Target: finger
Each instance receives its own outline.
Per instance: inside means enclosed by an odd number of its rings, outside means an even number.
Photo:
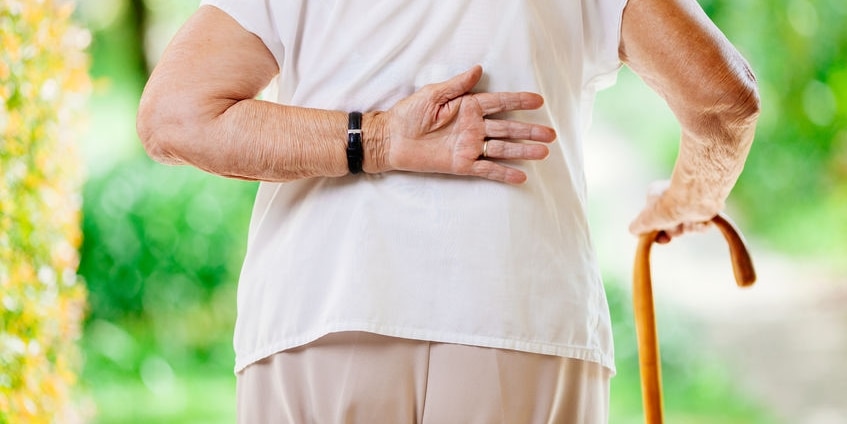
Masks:
[[[543,97],[536,93],[524,92],[497,92],[493,93],[477,93],[472,95],[479,105],[484,115],[489,115],[502,112],[521,110],[532,110],[540,108],[544,102]]]
[[[552,128],[545,126],[515,121],[491,119],[485,119],[485,133],[487,137],[502,139],[518,139],[545,142],[553,142],[556,138],[556,132]]]
[[[549,154],[549,148],[545,145],[530,143],[511,142],[493,139],[487,141],[487,146],[485,149],[485,154],[486,158],[513,160],[536,160],[545,159]]]
[[[685,228],[682,223],[677,225],[663,230],[662,230],[669,238],[673,238],[681,236],[685,232]]]
[[[675,232],[674,228],[677,224],[653,208],[649,208],[642,211],[632,222],[629,227],[630,234],[639,235],[648,233],[657,230],[663,230],[667,231],[669,236],[674,236]]]
[[[640,235],[649,233],[653,231],[662,231],[668,237],[672,238],[680,235],[685,231],[682,224],[676,224],[666,221],[660,221],[646,220],[640,217],[630,224],[629,230],[632,235]]]
[[[683,224],[683,228],[684,232],[689,233],[702,233],[708,230],[712,223],[711,221],[700,221],[696,222],[687,222]]]
[[[654,230],[655,227],[648,226],[645,220],[645,211],[643,211],[630,223],[629,228],[630,233],[637,236],[648,233]]]
[[[527,178],[525,173],[514,168],[508,167],[498,163],[486,160],[477,160],[472,165],[470,175],[495,181],[513,184],[521,184],[525,182]]]
[[[429,88],[435,91],[432,97],[436,104],[444,104],[467,93],[478,83],[482,76],[482,67],[476,64],[474,67],[444,82],[432,84]]]

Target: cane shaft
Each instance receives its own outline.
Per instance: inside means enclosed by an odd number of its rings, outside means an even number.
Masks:
[[[640,370],[642,397],[645,419],[646,424],[663,424],[663,406],[661,382],[661,366],[654,305],[652,291],[652,282],[650,266],[650,254],[651,248],[659,233],[655,232],[641,236],[639,241],[634,270],[634,278],[633,297]]]

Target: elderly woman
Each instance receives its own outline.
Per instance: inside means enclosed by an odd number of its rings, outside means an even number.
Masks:
[[[651,200],[631,226],[634,234],[662,228],[672,237],[718,213],[741,171],[753,137],[758,108],[757,88],[749,66],[692,0],[451,0],[207,0],[176,35],[148,82],[139,108],[138,131],[150,156],[166,164],[188,164],[221,176],[260,181],[238,293],[235,341],[239,421],[247,423],[607,423],[609,380],[615,370],[608,308],[587,224],[582,142],[596,91],[611,84],[623,61],[665,98],[682,127],[679,157],[666,191]],[[255,99],[269,85],[267,100]]]

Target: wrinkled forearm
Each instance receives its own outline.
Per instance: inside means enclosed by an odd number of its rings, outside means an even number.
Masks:
[[[170,101],[166,98],[160,104],[165,110],[152,112],[153,116],[145,116],[143,106],[139,118],[139,128],[153,127],[150,131],[139,130],[145,146],[152,157],[162,162],[172,164],[189,164],[214,174],[241,179],[280,182],[312,177],[338,177],[348,173],[346,154],[347,134],[347,116],[346,112],[293,107],[252,99],[234,102],[219,114],[198,112],[181,119],[167,111],[165,104]],[[376,113],[367,113],[363,118],[365,155],[364,166],[367,172],[380,172],[379,164],[384,163],[378,135],[382,131],[375,119]]]
[[[708,220],[716,213],[724,208],[725,202],[741,173],[752,143],[756,125],[752,122],[744,125],[726,127],[718,124],[705,135],[683,129],[679,152],[666,195],[668,203],[674,205],[675,215],[691,220]]]

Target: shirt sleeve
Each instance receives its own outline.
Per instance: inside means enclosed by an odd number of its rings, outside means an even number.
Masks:
[[[584,0],[583,5],[583,18],[585,59],[584,82],[585,86],[597,90],[609,87],[615,83],[618,72],[622,65],[619,55],[619,47],[621,39],[621,27],[623,11],[628,0]]]
[[[202,0],[201,6],[207,5],[216,7],[226,13],[242,26],[246,30],[259,37],[273,55],[281,69],[284,56],[284,49],[279,32],[273,19],[272,7],[269,0]]]

